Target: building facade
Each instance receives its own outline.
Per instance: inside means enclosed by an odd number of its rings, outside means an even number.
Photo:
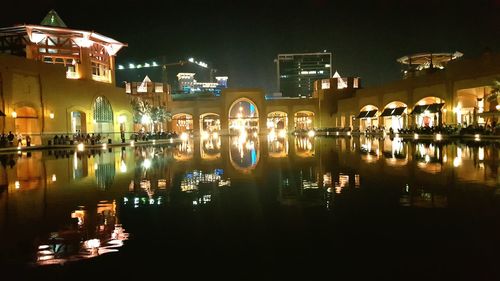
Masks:
[[[275,60],[277,77],[277,88],[283,97],[310,97],[313,90],[313,83],[317,80],[331,78],[332,76],[332,53],[328,52],[320,52],[316,53],[281,54],[279,54]]]
[[[0,29],[0,93],[2,105],[1,110],[6,115],[2,119],[2,131],[31,136],[32,144],[39,144],[51,138],[55,134],[72,134],[78,131],[84,133],[96,133],[113,138],[115,133],[121,129],[129,131],[133,128],[130,122],[132,117],[129,102],[122,89],[115,87],[115,55],[125,44],[94,32],[67,28],[55,11],[50,11],[43,21],[41,25],[20,25]]]

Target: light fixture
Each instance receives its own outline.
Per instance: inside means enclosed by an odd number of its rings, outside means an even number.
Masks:
[[[51,111],[49,114],[50,119],[54,119],[55,115],[54,112]]]
[[[17,112],[15,111],[14,110],[11,114],[13,118],[17,118]]]

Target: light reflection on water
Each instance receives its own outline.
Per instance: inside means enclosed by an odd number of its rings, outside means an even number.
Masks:
[[[399,194],[399,205],[403,207],[428,208],[444,208],[465,202],[450,202],[449,195],[463,187],[492,190],[495,197],[499,186],[498,167],[500,150],[498,144],[474,143],[470,146],[458,143],[405,142],[401,139],[339,138],[284,137],[276,134],[270,137],[260,138],[250,135],[243,138],[239,136],[225,137],[212,135],[202,139],[188,139],[176,144],[160,146],[140,146],[79,151],[71,150],[39,151],[1,155],[0,202],[0,229],[1,241],[19,241],[15,243],[0,242],[1,250],[20,260],[30,259],[38,264],[60,263],[92,257],[117,250],[129,236],[120,220],[120,215],[137,209],[160,208],[176,204],[196,210],[215,205],[226,197],[222,196],[233,189],[250,186],[272,191],[276,202],[284,206],[295,205],[313,206],[334,211],[336,203],[346,193],[381,186],[396,189]],[[32,251],[20,252],[12,246],[21,243],[36,244]],[[17,229],[30,229],[20,233]]]

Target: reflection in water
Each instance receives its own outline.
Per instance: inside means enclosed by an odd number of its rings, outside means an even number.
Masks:
[[[255,168],[259,160],[260,155],[259,146],[259,137],[252,135],[248,135],[243,133],[238,136],[230,136],[230,160],[233,166],[237,169],[243,172],[247,173]]]
[[[459,208],[475,202],[494,202],[491,197],[498,193],[499,182],[498,169],[500,152],[499,145],[475,142],[469,145],[442,141],[438,143],[420,141],[404,142],[400,139],[346,138],[312,138],[299,136],[289,139],[276,134],[260,139],[251,134],[227,137],[216,135],[200,141],[199,155],[195,155],[194,144],[197,140],[189,139],[172,146],[139,146],[106,150],[84,150],[36,151],[29,153],[0,155],[1,168],[0,179],[0,250],[10,256],[35,258],[37,264],[59,263],[87,258],[116,250],[128,236],[120,224],[132,228],[124,218],[131,213],[176,206],[186,207],[190,211],[199,211],[216,206],[224,209],[228,201],[235,202],[249,198],[271,198],[280,205],[317,207],[335,212],[344,200],[351,200],[360,194],[380,190],[394,194],[377,197],[367,196],[365,200],[386,200],[397,206],[415,208]],[[20,254],[16,245],[30,241],[26,247],[30,252]],[[464,190],[468,192],[484,192],[485,196],[463,196]],[[217,161],[200,161],[200,159],[220,159]],[[268,203],[263,200],[249,206]],[[30,229],[21,234],[18,229]]]
[[[46,237],[40,238],[41,242],[37,247],[36,263],[40,265],[55,264],[63,264],[69,261],[75,261],[85,259],[112,252],[117,252],[119,247],[123,246],[123,241],[128,239],[128,235],[118,221],[115,201],[100,201],[97,206],[96,215],[92,216],[83,206],[71,213],[72,222],[59,230],[52,232]]]

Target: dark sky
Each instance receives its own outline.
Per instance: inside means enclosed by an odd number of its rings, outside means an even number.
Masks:
[[[130,45],[118,54],[118,62],[136,62],[163,55],[172,62],[192,56],[206,61],[218,69],[218,74],[228,74],[230,87],[262,87],[268,92],[275,91],[275,68],[273,60],[278,53],[318,51],[327,50],[333,52],[333,66],[344,76],[361,76],[365,85],[374,85],[398,79],[400,75],[400,68],[395,60],[403,55],[420,52],[448,52],[461,51],[468,57],[476,57],[487,47],[496,52],[500,52],[500,0],[442,1],[409,0],[333,1],[322,0],[286,1],[279,0],[253,1],[222,0],[218,1],[186,0],[150,1],[146,0],[98,1],[39,0],[35,1],[10,1],[0,4],[0,26],[8,26],[18,23],[39,23],[50,9],[55,9],[69,27],[92,30]]]

